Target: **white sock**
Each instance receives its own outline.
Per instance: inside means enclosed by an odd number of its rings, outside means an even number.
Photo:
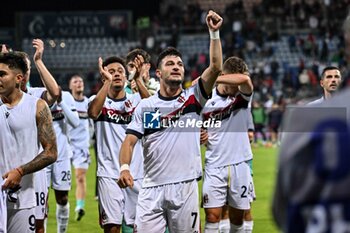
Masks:
[[[242,225],[238,225],[230,224],[230,233],[244,233],[244,228],[242,223]]]
[[[215,223],[210,223],[206,222],[205,225],[204,233],[218,233],[219,231],[219,222]]]
[[[230,231],[230,220],[228,219],[224,219],[220,221],[219,232],[222,233],[229,233]]]
[[[69,201],[66,205],[62,205],[56,204],[56,211],[57,229],[57,233],[66,233],[67,231],[69,216]]]
[[[44,232],[46,233],[47,231],[48,215],[44,220]]]
[[[243,223],[244,227],[245,233],[252,233],[253,229],[253,224],[254,226],[253,220],[251,221],[244,221],[244,225]]]

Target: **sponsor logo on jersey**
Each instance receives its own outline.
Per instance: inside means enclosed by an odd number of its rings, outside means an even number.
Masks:
[[[103,107],[102,111],[97,121],[105,121],[118,124],[128,124],[130,123],[132,119],[132,115],[133,111],[129,112],[121,111],[119,111],[115,109],[111,109]]]

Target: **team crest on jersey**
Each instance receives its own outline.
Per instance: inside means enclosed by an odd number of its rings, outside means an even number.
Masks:
[[[184,97],[181,95],[180,95],[177,100],[178,102],[183,103],[185,102],[185,97]]]
[[[124,103],[127,108],[131,108],[132,106],[132,102],[129,100],[125,101]]]

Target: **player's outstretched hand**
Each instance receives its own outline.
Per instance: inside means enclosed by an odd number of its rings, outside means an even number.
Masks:
[[[98,63],[99,67],[99,71],[101,75],[105,81],[109,81],[112,82],[113,76],[112,78],[112,74],[109,73],[107,67],[103,67],[102,64],[103,66],[103,61],[101,57],[99,57]]]
[[[206,17],[206,22],[208,27],[210,31],[215,31],[219,30],[222,25],[223,21],[223,19],[220,15],[215,12],[211,10],[210,9]]]
[[[32,44],[35,49],[35,53],[33,57],[34,61],[42,60],[42,58],[44,50],[44,42],[40,39],[34,39],[32,42]]]
[[[130,171],[126,170],[125,170],[121,172],[120,175],[118,182],[117,182],[120,187],[123,188],[129,187],[133,187],[134,183],[133,178],[130,173]]]

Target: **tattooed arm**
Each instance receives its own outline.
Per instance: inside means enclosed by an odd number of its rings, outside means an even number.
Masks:
[[[43,151],[30,162],[26,164],[21,166],[20,169],[22,169],[24,175],[35,172],[55,162],[57,158],[57,149],[56,136],[53,128],[52,121],[52,117],[49,109],[47,105],[43,100],[39,100],[37,106],[37,112],[36,116],[39,141],[43,148]]]
[[[36,121],[37,125],[38,135],[39,140],[44,150],[39,154],[31,161],[12,170],[3,175],[3,178],[8,180],[3,184],[2,189],[10,188],[14,188],[18,187],[22,177],[28,174],[33,173],[55,162],[57,158],[57,151],[56,136],[52,124],[52,117],[49,109],[45,101],[40,98],[37,103]]]

